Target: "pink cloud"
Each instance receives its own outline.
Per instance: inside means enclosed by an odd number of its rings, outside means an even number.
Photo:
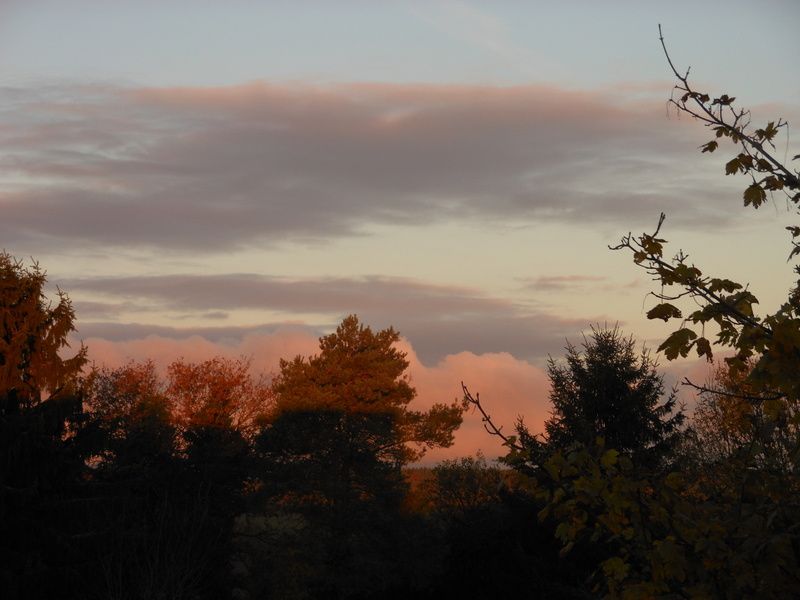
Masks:
[[[449,403],[461,397],[461,382],[466,383],[471,391],[480,393],[487,409],[498,425],[504,425],[504,432],[511,433],[518,417],[522,416],[533,431],[540,432],[549,410],[547,377],[541,368],[506,353],[475,354],[468,352],[448,355],[435,366],[428,367],[421,362],[410,343],[404,339],[400,346],[406,353],[410,364],[408,372],[419,395],[412,406],[423,411],[435,403]],[[290,359],[297,355],[308,355],[318,352],[318,341],[311,333],[293,330],[279,330],[273,333],[249,335],[234,343],[213,342],[199,336],[175,339],[156,336],[124,341],[112,341],[100,338],[90,338],[84,341],[89,349],[89,357],[99,365],[114,367],[130,362],[152,359],[161,370],[180,357],[193,363],[217,356],[232,358],[243,356],[252,357],[253,373],[276,373],[281,358]],[[500,442],[485,431],[478,415],[468,411],[464,416],[464,421],[457,433],[453,447],[428,452],[423,462],[428,464],[449,458],[472,455],[480,450],[489,458],[505,454]]]
[[[276,372],[281,358],[290,359],[299,354],[307,355],[318,350],[318,340],[308,332],[280,330],[272,334],[251,334],[231,343],[215,342],[198,335],[182,338],[170,338],[153,335],[138,339],[115,341],[93,337],[83,341],[89,349],[89,359],[102,366],[117,367],[131,361],[153,360],[157,367],[163,369],[176,359],[181,358],[191,362],[197,362],[217,356],[232,358],[245,356],[252,359],[252,370],[256,373],[264,373],[268,374]]]
[[[448,355],[434,367],[427,367],[421,363],[408,342],[404,342],[403,349],[407,352],[410,363],[409,372],[418,393],[417,403],[422,409],[435,402],[449,402],[462,396],[461,384],[462,380],[473,394],[480,393],[482,403],[496,425],[503,426],[503,432],[510,435],[518,418],[522,417],[533,432],[542,432],[545,419],[549,416],[548,383],[546,373],[539,367],[506,353],[496,353],[476,354],[469,352]],[[431,451],[425,458],[424,462],[434,462],[474,454],[480,450],[488,457],[493,458],[506,454],[500,440],[487,433],[478,414],[470,411],[464,414],[464,422],[456,434],[454,445],[450,448]]]

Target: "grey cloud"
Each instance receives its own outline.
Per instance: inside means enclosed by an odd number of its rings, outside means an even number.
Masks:
[[[432,365],[445,356],[462,351],[470,351],[477,354],[486,353],[508,352],[517,358],[534,362],[541,362],[549,355],[557,356],[562,354],[567,339],[576,339],[595,319],[563,318],[550,314],[538,313],[483,316],[475,320],[467,318],[438,319],[409,319],[397,327],[411,342],[423,362]]]
[[[575,336],[589,324],[600,319],[567,319],[535,311],[509,300],[487,296],[471,288],[437,285],[407,279],[375,277],[312,279],[297,280],[246,274],[209,276],[189,275],[62,280],[58,283],[66,289],[84,294],[99,294],[113,299],[124,298],[130,303],[160,304],[172,311],[206,311],[256,308],[264,310],[326,314],[333,319],[314,330],[334,327],[336,319],[350,313],[357,313],[364,322],[378,328],[393,326],[409,339],[423,361],[431,365],[449,354],[466,350],[477,353],[508,352],[521,359],[539,360],[551,353],[560,353],[566,338]],[[81,325],[81,336],[96,336],[116,340],[158,335],[166,337],[185,337],[197,335],[216,341],[227,338],[240,338],[248,333],[273,331],[278,325],[265,325],[257,327],[217,327],[185,328],[88,322]]]
[[[539,291],[556,291],[583,286],[587,284],[592,285],[596,285],[600,282],[606,281],[608,277],[600,276],[574,275],[559,275],[557,276],[542,276],[534,278],[527,278],[523,280],[524,288]]]
[[[632,279],[625,281],[616,281],[604,276],[576,275],[557,275],[526,278],[519,279],[521,289],[539,293],[560,292],[566,290],[573,292],[580,290],[598,290],[606,292],[617,292],[629,290],[641,285],[641,281],[637,279]]]
[[[684,127],[665,121],[660,104],[626,104],[607,95],[536,86],[515,88],[448,86],[349,85],[318,87],[258,85],[216,89],[150,90],[92,87],[0,90],[0,100],[7,99],[0,136],[0,177],[11,183],[0,196],[0,235],[10,243],[21,240],[54,246],[69,243],[159,247],[199,251],[359,234],[375,223],[421,224],[459,219],[522,223],[536,221],[648,223],[665,207],[697,227],[724,215],[714,198],[698,204],[689,193],[696,181],[680,181],[695,141]]]
[[[229,318],[229,313],[222,311],[211,311],[200,314],[200,317],[204,319],[211,320],[225,320]]]
[[[86,292],[124,299],[128,305],[136,305],[137,299],[147,306],[152,306],[154,302],[172,310],[197,311],[213,310],[256,309],[312,313],[350,311],[394,314],[401,312],[420,314],[501,314],[516,309],[511,301],[489,297],[471,288],[430,284],[409,279],[372,276],[353,278],[318,278],[296,279],[250,274],[222,274],[218,275],[173,275],[64,279],[57,280],[58,285],[73,292]]]
[[[132,302],[102,302],[82,300],[73,301],[73,307],[78,318],[81,319],[88,315],[92,319],[117,317],[126,312],[145,312],[147,308]]]
[[[81,339],[98,338],[117,342],[141,339],[153,336],[175,339],[183,339],[195,336],[201,337],[216,343],[226,343],[239,341],[246,335],[273,334],[279,331],[302,331],[317,336],[323,335],[326,331],[320,327],[309,325],[301,325],[286,323],[268,323],[250,326],[217,326],[195,327],[177,327],[138,323],[124,323],[103,321],[79,323],[76,337]]]
[[[376,329],[392,326],[410,341],[420,360],[427,365],[434,365],[448,355],[466,351],[477,354],[507,352],[520,359],[541,363],[548,355],[561,356],[567,339],[575,340],[592,320],[564,319],[545,314],[525,316],[516,315],[489,317],[476,321],[465,319],[438,319],[434,316],[428,319],[409,319],[401,316],[393,319],[367,313],[359,314],[361,321]],[[162,326],[137,323],[122,323],[98,321],[79,324],[77,335],[78,339],[100,338],[112,341],[129,341],[154,336],[175,339],[182,339],[197,336],[216,343],[235,343],[249,335],[272,334],[278,331],[294,330],[308,333],[316,337],[323,336],[335,327],[336,322],[314,325],[296,325],[282,323],[247,326],[187,327]]]

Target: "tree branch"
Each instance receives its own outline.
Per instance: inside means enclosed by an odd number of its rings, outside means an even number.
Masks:
[[[686,376],[680,384],[693,388],[702,394],[715,394],[727,397],[745,400],[752,402],[761,402],[771,400],[777,400],[785,398],[786,394],[780,394],[767,396],[761,395],[757,396],[733,393],[721,390],[698,385],[692,382]]]
[[[490,416],[483,407],[480,401],[480,395],[475,393],[474,397],[462,381],[461,384],[465,402],[471,405],[478,410],[481,415],[484,427],[489,434],[500,438],[506,446],[513,450],[521,451],[525,448],[514,440],[502,433],[502,426],[499,427],[495,425]]]
[[[791,188],[796,189],[800,184],[800,178],[794,174],[781,162],[764,149],[763,143],[746,134],[744,130],[750,123],[749,119],[744,125],[739,125],[739,120],[750,112],[742,110],[737,114],[729,104],[734,119],[733,124],[726,122],[722,113],[724,106],[720,103],[719,115],[715,114],[700,98],[701,94],[692,89],[689,83],[690,66],[682,76],[675,66],[667,49],[660,24],[658,24],[659,38],[666,58],[673,73],[683,86],[674,86],[678,89],[685,92],[684,99],[679,102],[673,99],[669,101],[680,110],[703,122],[708,126],[713,125],[724,127],[730,132],[734,132],[744,142],[743,147],[750,145],[772,165],[773,169],[777,170]],[[703,113],[697,112],[686,106],[686,95],[693,100]],[[786,124],[779,119],[777,127],[781,127]]]

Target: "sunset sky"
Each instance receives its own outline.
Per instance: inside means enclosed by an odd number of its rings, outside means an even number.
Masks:
[[[800,4],[794,0],[707,2],[460,2],[339,2],[0,0],[0,246],[17,257],[34,257],[75,303],[79,333],[95,362],[113,365],[150,357],[162,365],[177,357],[252,356],[254,369],[275,372],[279,358],[314,352],[318,338],[351,312],[375,329],[393,325],[403,335],[420,406],[457,398],[462,380],[481,395],[495,417],[510,428],[519,413],[537,430],[548,411],[545,361],[594,324],[615,323],[654,349],[671,329],[646,319],[652,284],[627,254],[608,250],[624,233],[652,231],[662,210],[668,217],[662,233],[705,271],[749,284],[766,312],[776,309],[792,282],[787,225],[797,219],[780,196],[756,212],[741,205],[745,180],[723,175],[731,145],[710,156],[696,149],[710,137],[703,127],[666,109],[672,82],[657,36],[660,22],[677,67],[691,66],[695,86],[714,95],[729,93],[752,110],[755,125],[780,117],[800,125]],[[468,415],[455,447],[434,457],[499,452],[474,415]],[[778,140],[778,156],[800,154],[797,125]],[[704,367],[692,361],[670,366],[670,382],[688,371],[703,379]]]

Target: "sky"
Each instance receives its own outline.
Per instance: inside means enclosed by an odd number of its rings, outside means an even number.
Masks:
[[[351,312],[373,328],[393,326],[401,333],[420,407],[457,398],[464,380],[508,431],[519,414],[537,432],[549,413],[546,359],[562,356],[567,339],[579,344],[592,326],[617,325],[654,350],[671,329],[646,319],[653,284],[625,253],[607,249],[628,232],[651,231],[665,211],[664,236],[706,272],[748,283],[766,312],[777,308],[793,281],[785,226],[795,217],[779,196],[756,212],[741,205],[744,180],[724,176],[725,147],[712,157],[697,150],[710,137],[700,125],[667,109],[673,82],[658,39],[659,22],[677,67],[689,67],[696,88],[736,96],[758,125],[778,117],[800,124],[800,79],[795,68],[800,51],[800,5],[793,0],[712,2],[366,2],[0,0],[0,245],[15,256],[36,259],[75,303],[78,333],[97,363],[113,366],[150,357],[163,365],[180,356],[195,361],[216,355],[252,357],[254,370],[276,372],[279,359],[315,352],[318,340]],[[467,415],[453,448],[431,455],[431,460],[483,451],[490,457],[501,452],[475,415]],[[660,360],[668,381],[705,377],[705,366],[692,360],[676,364]],[[800,150],[792,129],[778,140],[778,153],[791,157]]]

